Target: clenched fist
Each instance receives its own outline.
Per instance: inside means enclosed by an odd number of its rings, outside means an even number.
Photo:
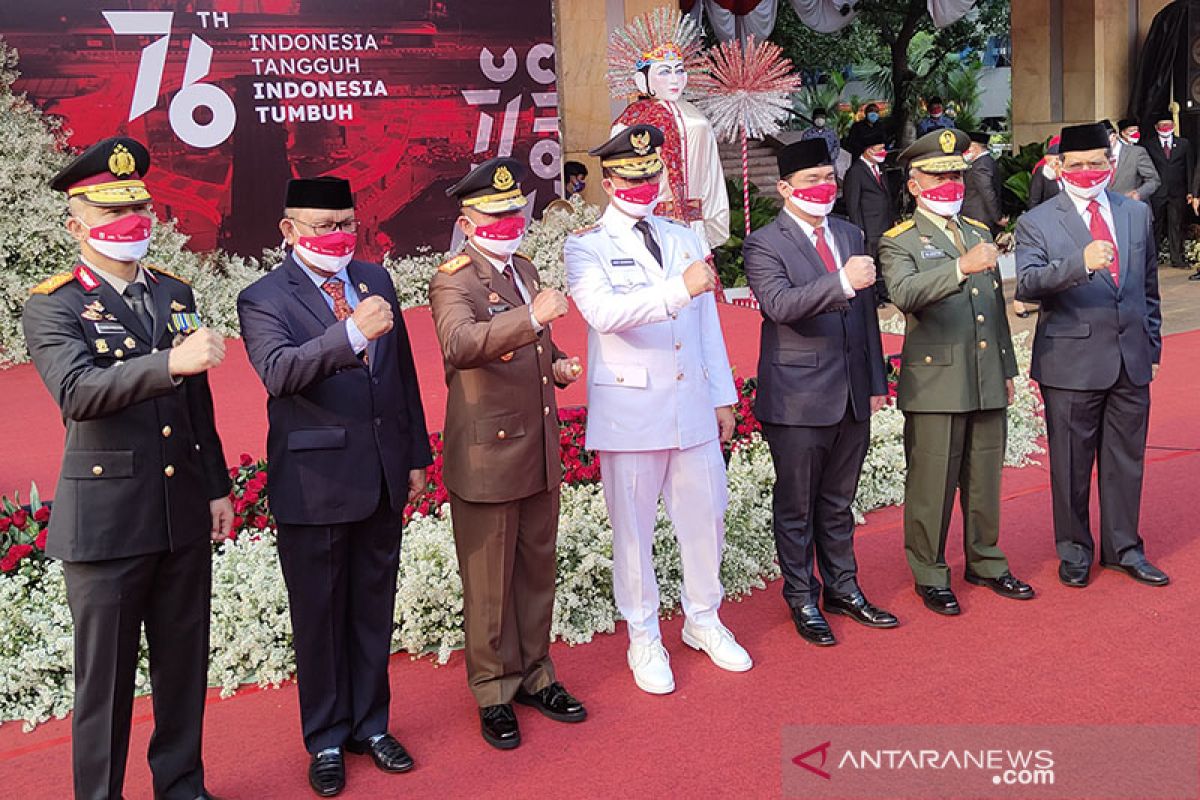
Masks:
[[[572,383],[580,377],[583,371],[580,357],[574,357],[557,359],[553,364],[553,370],[555,382],[561,385],[567,385]]]
[[[556,289],[542,289],[532,301],[532,313],[539,324],[543,326],[565,315],[569,309],[568,303],[564,295]]]
[[[390,304],[381,296],[373,295],[362,300],[355,309],[351,318],[365,338],[370,341],[375,340],[387,333],[394,327],[394,321],[393,312]]]
[[[683,273],[684,283],[691,297],[695,297],[705,292],[712,291],[716,286],[716,276],[711,266],[705,261],[695,261]]]
[[[860,255],[848,258],[843,267],[847,279],[851,287],[856,291],[860,291],[874,285],[876,281],[876,268],[873,258],[869,256]]]
[[[1094,240],[1084,250],[1085,267],[1090,271],[1108,270],[1115,257],[1115,248],[1111,242],[1099,240]]]
[[[203,327],[188,335],[181,343],[170,350],[168,358],[168,366],[171,377],[182,377],[196,375],[218,366],[225,357],[224,339],[210,328]]]
[[[986,242],[980,242],[973,247],[959,259],[959,268],[965,276],[996,268],[999,256],[999,250],[994,244]]]

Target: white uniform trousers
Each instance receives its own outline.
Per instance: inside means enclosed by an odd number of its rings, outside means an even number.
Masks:
[[[618,609],[627,622],[631,643],[648,644],[661,639],[658,621],[659,593],[652,557],[658,499],[662,496],[666,512],[672,522],[681,555],[683,577],[682,602],[684,613],[694,626],[708,627],[720,624],[718,611],[723,593],[720,576],[728,493],[724,460],[718,439],[691,448],[635,452],[601,451],[600,464],[606,502],[614,534],[613,549],[614,596]]]

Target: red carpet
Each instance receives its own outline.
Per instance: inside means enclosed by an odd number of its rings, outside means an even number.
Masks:
[[[519,706],[525,744],[504,754],[482,743],[459,655],[445,669],[401,656],[393,660],[393,729],[412,751],[419,767],[410,775],[384,776],[362,758],[350,757],[348,798],[394,797],[776,797],[781,793],[780,730],[787,725],[886,724],[1200,724],[1200,703],[1195,676],[1200,647],[1193,625],[1199,601],[1200,546],[1187,516],[1200,462],[1200,427],[1193,414],[1200,378],[1185,355],[1200,344],[1200,332],[1170,338],[1163,372],[1155,385],[1151,440],[1150,452],[1142,524],[1150,555],[1176,582],[1164,589],[1147,588],[1106,570],[1085,591],[1059,586],[1050,530],[1048,476],[1043,466],[1006,473],[1003,538],[1015,572],[1038,587],[1039,598],[1022,604],[961,583],[962,552],[952,545],[950,559],[965,614],[952,620],[933,616],[915,598],[902,555],[898,509],[878,511],[860,531],[858,553],[861,579],[869,597],[902,617],[899,630],[871,631],[835,617],[840,646],[819,650],[798,640],[775,585],[725,609],[722,617],[756,659],[748,674],[725,674],[679,643],[679,618],[663,626],[679,686],[674,696],[650,697],[635,689],[624,665],[623,630],[581,647],[556,646],[553,651],[562,681],[588,704],[592,718],[578,726],[559,725]],[[279,690],[253,691],[210,705],[205,732],[209,789],[227,798],[309,798],[294,684]],[[24,735],[16,724],[0,727],[0,784],[28,799],[69,797],[69,725],[61,720]],[[152,797],[144,755],[151,726],[148,701],[140,699],[131,749],[127,795],[132,800]]]
[[[8,494],[17,489],[26,500],[30,481],[36,482],[44,499],[53,496],[61,459],[64,432],[58,410],[33,367],[27,364],[0,372],[0,441],[5,442],[6,455],[0,463],[0,493]],[[259,457],[265,455],[266,429],[266,394],[239,340],[228,341],[226,362],[210,373],[218,423],[228,463],[235,463],[243,451]],[[404,314],[413,347],[429,430],[435,432],[443,427],[446,393],[441,355],[428,307],[408,309]],[[756,373],[760,316],[759,312],[724,304],[719,307],[730,359],[740,375],[748,377]],[[581,316],[575,310],[553,325],[555,343],[568,353],[586,359],[587,330]],[[582,381],[557,395],[560,406],[584,405],[587,393]]]

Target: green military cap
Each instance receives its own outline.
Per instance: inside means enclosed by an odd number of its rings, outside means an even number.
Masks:
[[[902,152],[899,158],[901,164],[931,174],[966,171],[970,166],[963,158],[963,153],[968,149],[971,140],[968,134],[956,129],[942,129],[933,131],[921,137]]]
[[[519,182],[524,178],[525,170],[521,163],[512,158],[493,158],[482,163],[469,172],[463,179],[445,191],[448,197],[456,197],[462,207],[473,208],[484,214],[501,214],[523,208],[528,202],[523,193]]]
[[[130,137],[111,137],[95,143],[63,168],[51,181],[51,188],[65,193],[70,197],[79,197],[96,206],[117,207],[148,202],[151,197],[142,179],[150,168],[150,155],[144,145]]]
[[[651,177],[662,172],[664,165],[657,151],[664,141],[664,135],[660,129],[651,125],[635,125],[621,131],[604,144],[589,151],[589,155],[600,158],[603,167],[624,178],[638,178]]]

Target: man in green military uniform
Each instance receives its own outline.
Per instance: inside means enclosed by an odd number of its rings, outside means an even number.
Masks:
[[[998,251],[985,224],[959,215],[964,193],[963,172],[969,167],[962,157],[971,140],[959,130],[937,130],[922,137],[900,155],[908,171],[908,189],[918,205],[914,217],[885,233],[878,256],[892,301],[906,315],[906,334],[898,390],[898,405],[905,414],[906,485],[904,518],[906,555],[925,606],[940,614],[957,615],[962,611],[951,588],[945,548],[955,489],[960,489],[967,581],[1014,599],[1032,599],[1033,588],[1013,576],[998,545],[1000,486],[1006,439],[1006,406],[1011,402],[1016,365],[997,263]]]

